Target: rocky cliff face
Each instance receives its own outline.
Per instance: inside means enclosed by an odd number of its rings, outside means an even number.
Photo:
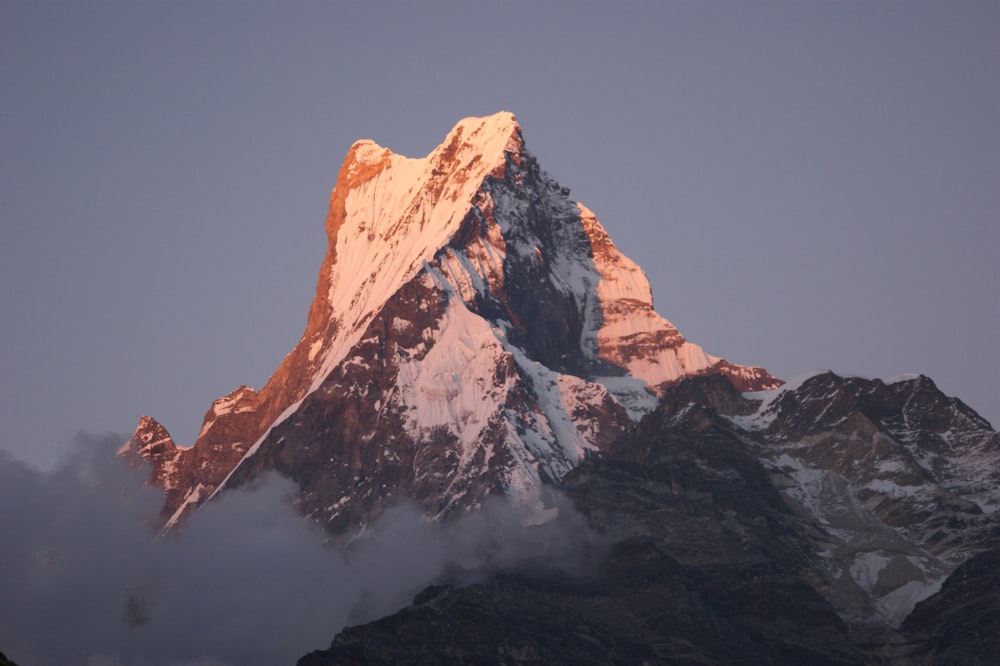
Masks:
[[[723,376],[689,378],[665,391],[662,403],[635,428],[563,477],[562,488],[589,525],[607,538],[612,548],[585,577],[558,576],[536,567],[493,574],[487,581],[464,587],[445,579],[395,616],[343,631],[328,649],[307,655],[299,664],[473,661],[519,663],[988,663],[997,651],[999,590],[995,566],[1000,538],[1000,512],[996,511],[1000,484],[1000,435],[959,401],[945,396],[924,376],[891,382],[841,377],[827,372],[801,378],[774,392],[742,394]]]
[[[753,415],[733,419],[759,442],[754,449],[793,509],[826,533],[816,547],[831,595],[840,607],[856,607],[853,619],[873,615],[892,626],[898,626],[917,602],[936,592],[958,563],[995,543],[1000,535],[1000,438],[987,422],[958,400],[943,395],[928,377],[915,376],[886,383],[825,373],[806,379],[796,388],[765,399]]]
[[[760,368],[737,366],[705,353],[654,311],[649,286],[640,268],[619,252],[593,214],[543,171],[528,151],[513,115],[502,114],[462,120],[439,147],[422,160],[398,156],[370,141],[358,141],[348,152],[332,194],[326,226],[329,242],[304,336],[260,392],[243,387],[213,404],[192,447],[178,448],[160,424],[145,416],[123,453],[153,463],[152,481],[166,490],[165,518],[170,525],[224,487],[238,485],[266,470],[276,470],[300,483],[302,511],[336,531],[359,528],[402,496],[419,502],[433,518],[478,506],[488,494],[504,494],[539,516],[546,512],[546,484],[558,481],[585,456],[621,435],[654,406],[661,391],[685,376],[716,373],[729,377],[743,390],[771,389],[781,383]]]

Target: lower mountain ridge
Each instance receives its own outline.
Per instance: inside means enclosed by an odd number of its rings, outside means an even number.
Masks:
[[[328,649],[304,655],[298,665],[385,663],[660,663],[961,664],[990,663],[1000,652],[1000,435],[964,404],[941,393],[927,377],[909,377],[887,383],[824,372],[805,377],[772,392],[742,394],[723,376],[686,379],[666,392],[658,408],[628,433],[566,475],[560,485],[588,526],[607,539],[608,549],[586,573],[575,576],[526,565],[513,570],[486,572],[480,582],[464,586],[446,578],[419,595],[411,606],[383,619],[341,631]]]

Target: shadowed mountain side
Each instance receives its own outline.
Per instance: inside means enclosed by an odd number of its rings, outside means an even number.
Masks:
[[[458,588],[443,586],[426,589],[408,609],[373,623],[343,630],[329,650],[313,652],[299,660],[298,666],[413,663],[430,664],[476,663],[521,664],[702,663],[768,662],[827,664],[862,664],[862,655],[848,639],[845,626],[823,599],[793,577],[761,570],[755,579],[747,579],[745,570],[697,572],[678,564],[649,540],[637,538],[619,542],[594,576],[585,579],[539,575],[525,570],[498,575],[487,583]]]
[[[997,629],[995,549],[958,565],[981,549],[1000,546],[1000,521],[995,510],[998,436],[983,420],[921,376],[889,384],[819,372],[767,393],[743,395],[721,376],[690,378],[667,390],[659,407],[630,432],[564,476],[561,486],[587,524],[613,543],[611,553],[592,576],[570,579],[519,569],[467,588],[432,587],[409,608],[377,622],[344,630],[328,650],[309,654],[299,664],[388,663],[401,660],[512,663],[908,663],[914,659],[952,663],[987,654],[982,636]],[[915,478],[907,465],[911,460],[928,460],[923,475]],[[895,425],[919,421],[924,429],[903,431]],[[857,464],[863,450],[874,451],[875,461]],[[966,468],[982,465],[981,480]],[[826,497],[836,490],[840,506]]]

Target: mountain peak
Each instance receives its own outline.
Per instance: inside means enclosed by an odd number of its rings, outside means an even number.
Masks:
[[[489,145],[500,145],[507,140],[520,134],[521,129],[514,114],[506,111],[500,111],[491,115],[466,117],[458,121],[450,131],[442,145],[448,145],[460,137],[462,142],[469,146],[481,146],[484,153]]]
[[[515,153],[520,146],[520,137],[521,129],[513,113],[502,111],[491,115],[482,117],[468,117],[459,121],[448,134],[445,140],[431,155],[465,152],[482,155],[484,161],[489,162],[498,157],[502,157],[504,152]]]
[[[502,112],[490,116],[465,118],[455,125],[445,140],[425,158],[410,158],[395,154],[368,139],[352,145],[332,194],[327,224],[329,251],[320,280],[327,283],[324,289],[335,328],[342,344],[324,345],[324,367],[332,368],[370,319],[374,310],[417,273],[458,231],[482,182],[492,174],[503,173],[507,154],[517,154],[523,147],[514,114]]]
[[[391,155],[392,151],[369,139],[362,139],[355,142],[350,148],[344,161],[344,167],[351,173],[358,173],[374,167],[384,166]]]
[[[194,447],[175,452],[170,468],[192,476],[167,489],[171,522],[227,485],[236,485],[270,468],[301,482],[303,510],[337,530],[362,525],[400,495],[418,502],[434,517],[476,506],[489,494],[505,493],[523,506],[544,510],[545,484],[557,482],[589,452],[607,445],[653,408],[664,387],[689,375],[722,373],[741,390],[771,388],[781,383],[762,369],[730,364],[689,342],[654,309],[649,283],[641,269],[617,249],[593,212],[569,197],[569,190],[543,171],[527,149],[513,113],[461,119],[438,147],[422,158],[404,157],[366,138],[351,145],[331,194],[326,226],[328,245],[303,336],[259,393],[243,387],[212,404]]]
[[[353,174],[386,166],[392,157],[410,161],[432,163],[439,167],[448,162],[461,162],[463,154],[468,159],[478,156],[485,162],[494,164],[503,158],[503,152],[515,152],[519,146],[521,129],[514,114],[504,111],[487,116],[462,118],[449,132],[443,142],[424,158],[413,158],[395,154],[391,150],[368,138],[357,140],[349,149],[342,168]],[[338,185],[347,185],[348,183],[338,177]]]

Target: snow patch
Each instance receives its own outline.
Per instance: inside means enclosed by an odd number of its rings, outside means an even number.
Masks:
[[[850,575],[859,586],[869,593],[877,584],[881,573],[890,562],[891,558],[876,552],[861,552],[855,557],[849,568]]]
[[[399,358],[397,381],[401,403],[408,412],[407,431],[418,441],[427,438],[430,431],[438,427],[445,427],[457,437],[461,443],[463,460],[471,458],[483,430],[505,402],[511,386],[511,378],[496,378],[496,370],[506,352],[487,321],[470,312],[459,299],[452,299],[441,320],[437,339],[419,362]]]
[[[323,345],[323,338],[319,338],[310,344],[308,355],[308,359],[311,363],[313,361],[321,350]]]
[[[874,601],[880,613],[890,626],[898,628],[918,603],[938,592],[947,576],[928,580],[910,580],[882,597],[876,597]]]
[[[827,471],[813,468],[807,465],[802,461],[785,453],[771,462],[792,478],[796,485],[786,489],[785,493],[790,497],[795,500],[813,516],[820,524],[829,525],[829,521],[825,514],[830,507],[824,500],[828,490]]]
[[[917,495],[923,489],[922,486],[902,486],[893,481],[885,479],[876,479],[866,484],[865,487],[876,492],[888,495],[895,498],[910,497]]]
[[[881,550],[857,553],[849,568],[850,576],[870,597],[877,611],[890,626],[898,628],[917,603],[938,592],[946,577],[928,575],[928,570],[920,558]],[[910,579],[891,587],[894,570],[897,576],[899,570],[907,571]]]
[[[579,463],[585,452],[594,448],[592,443],[600,425],[585,419],[574,420],[573,416],[582,404],[599,404],[608,393],[606,388],[571,375],[560,374],[529,358],[518,348],[508,345],[507,350],[513,354],[520,368],[528,377],[546,420],[553,441],[547,443],[549,447],[557,445],[562,455],[558,457],[574,466]],[[569,469],[564,468],[551,469],[554,478],[561,478]]]
[[[164,526],[163,531],[165,532],[174,526],[188,509],[192,505],[196,505],[200,500],[205,487],[201,482],[197,486],[187,492],[181,503]]]
[[[651,412],[657,407],[659,400],[649,389],[645,381],[632,376],[617,376],[613,377],[594,377],[593,381],[604,386],[625,409],[633,422],[638,422],[642,417]]]

